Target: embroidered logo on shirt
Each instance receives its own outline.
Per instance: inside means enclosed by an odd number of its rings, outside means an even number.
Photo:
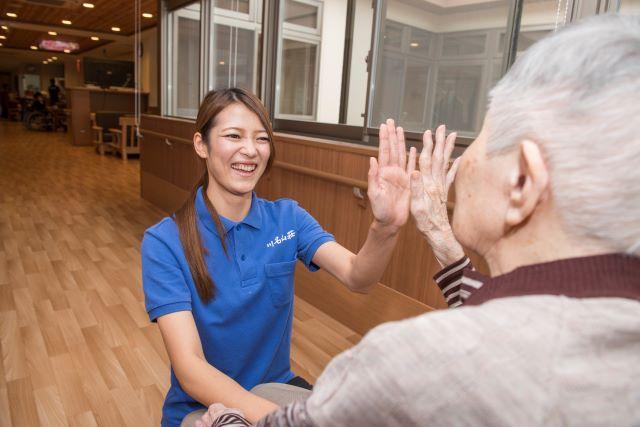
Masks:
[[[274,247],[286,241],[294,238],[296,234],[294,230],[289,230],[286,235],[276,236],[272,241],[268,242],[266,246],[270,248]]]

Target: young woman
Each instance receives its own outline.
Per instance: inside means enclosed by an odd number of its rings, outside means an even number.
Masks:
[[[283,199],[273,202],[258,197],[253,191],[260,178],[272,165],[275,155],[272,130],[265,109],[256,97],[240,89],[228,89],[208,93],[200,106],[193,140],[195,151],[206,167],[202,177],[183,206],[171,217],[166,218],[146,231],[142,244],[142,266],[146,308],[152,321],[157,321],[171,362],[171,386],[164,402],[162,426],[177,426],[188,413],[216,402],[242,410],[249,420],[255,422],[278,406],[247,391],[259,384],[272,382],[308,385],[290,370],[290,345],[292,326],[294,269],[298,259],[311,271],[323,268],[355,292],[367,292],[380,278],[391,255],[400,228],[408,219],[410,194],[409,177],[415,166],[415,149],[411,150],[407,162],[403,131],[390,121],[380,129],[379,159],[371,158],[368,179],[368,194],[374,217],[365,243],[357,255],[345,249],[293,200]]]

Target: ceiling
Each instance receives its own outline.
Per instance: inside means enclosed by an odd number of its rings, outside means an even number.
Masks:
[[[130,0],[0,0],[0,24],[9,29],[0,29],[0,41],[2,48],[24,49],[28,50],[33,46],[40,46],[41,40],[53,40],[78,43],[79,47],[74,53],[81,53],[115,41],[122,41],[125,37],[134,33],[134,2]],[[152,18],[139,17],[142,30],[156,26],[157,0],[141,0],[141,13],[152,13]],[[83,2],[89,2],[95,6],[89,9],[83,6]],[[62,24],[62,20],[71,20],[71,25]],[[122,30],[118,32],[112,31],[111,27],[118,27]],[[48,31],[55,31],[57,35],[49,35]],[[7,13],[15,13],[17,17],[8,16]],[[91,37],[98,37],[100,40],[92,40]]]

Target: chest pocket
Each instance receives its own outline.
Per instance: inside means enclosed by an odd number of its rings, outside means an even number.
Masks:
[[[265,264],[265,273],[267,284],[274,306],[279,307],[291,302],[293,296],[294,284],[294,275],[295,267],[297,260],[291,261]]]

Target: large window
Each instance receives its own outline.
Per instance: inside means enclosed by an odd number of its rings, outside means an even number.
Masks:
[[[258,94],[260,81],[261,21],[263,0],[215,0],[211,18],[211,41],[209,53],[210,63],[209,70],[209,90],[219,89],[231,87],[241,87]]]
[[[436,0],[223,0],[202,0],[163,14],[163,36],[166,43],[164,75],[166,99],[163,103],[165,114],[194,118],[201,97],[209,90],[231,87],[243,87],[259,95],[269,110],[277,130],[329,136],[365,142],[376,136],[379,124],[388,118],[393,118],[408,131],[408,137],[418,139],[422,130],[444,124],[464,137],[473,138],[481,127],[489,92],[515,60],[537,41],[566,24],[594,14],[616,11],[629,14],[640,12],[640,0],[515,0],[511,1],[467,0],[448,2]]]
[[[373,11],[370,0],[280,0],[279,38],[277,64],[276,103],[276,118],[310,121],[328,124],[345,124],[363,127],[366,99],[367,66],[366,59],[370,47]]]
[[[198,108],[200,96],[200,4],[196,3],[171,12],[167,18],[168,29],[167,33],[171,48],[167,49],[168,78],[167,94],[169,98],[168,109],[168,114],[183,117],[196,117]]]
[[[409,0],[391,0],[386,3],[380,47],[377,57],[372,109],[369,119],[369,127],[375,128],[388,117],[395,118],[406,130],[418,132],[445,122],[450,129],[456,129],[462,134],[472,135],[480,129],[488,91],[500,75],[501,66],[499,46],[500,35],[505,34],[509,10],[506,3],[476,2],[465,7],[442,6],[440,2],[426,2],[422,8]]]

